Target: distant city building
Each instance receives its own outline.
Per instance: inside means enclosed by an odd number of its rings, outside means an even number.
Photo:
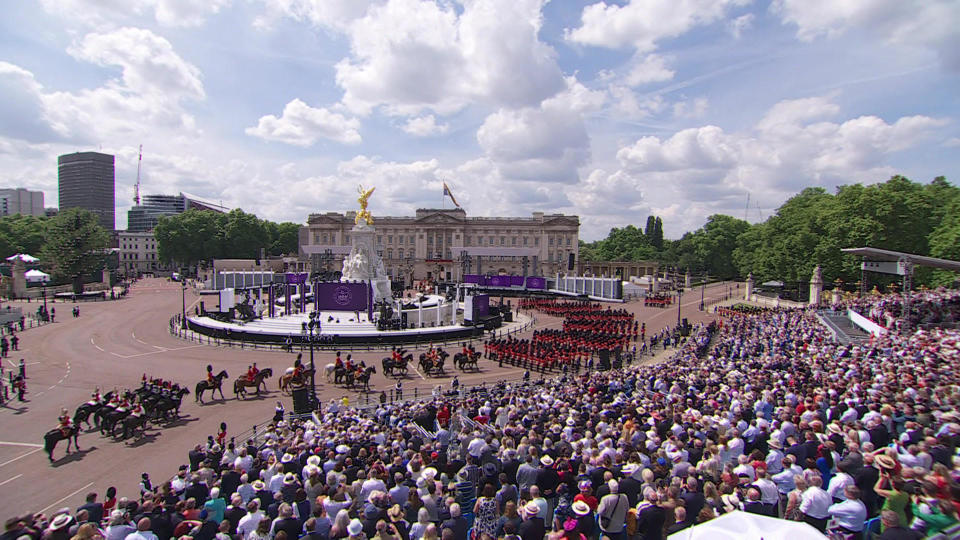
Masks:
[[[41,191],[34,191],[21,188],[10,188],[8,189],[0,189],[0,215],[4,216],[17,214],[37,216],[41,217],[45,216],[44,201],[44,193]]]
[[[61,155],[58,159],[59,201],[59,209],[80,208],[89,210],[98,215],[100,225],[109,231],[115,230],[115,156],[96,152],[77,152],[77,153]]]
[[[578,252],[579,217],[575,216],[534,212],[531,217],[467,217],[464,210],[458,209],[418,209],[413,217],[374,216],[378,244],[387,273],[394,279],[410,284],[412,280],[435,279],[443,281],[460,280],[463,274],[553,275],[574,270]],[[340,271],[344,257],[350,250],[350,232],[354,224],[355,212],[343,213],[310,214],[306,226],[301,227],[299,237],[300,255],[309,257],[314,271]]]
[[[159,258],[157,244],[152,231],[140,232],[121,231],[117,233],[119,262],[120,269],[128,275],[134,275],[168,270]]]
[[[230,210],[219,204],[182,192],[177,195],[146,195],[142,197],[142,204],[131,208],[127,213],[127,232],[139,232],[152,231],[156,226],[161,216],[172,216],[186,211],[190,209],[207,210],[224,213]]]

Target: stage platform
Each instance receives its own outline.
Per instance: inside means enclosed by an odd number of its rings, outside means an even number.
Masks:
[[[321,330],[317,338],[321,344],[401,344],[476,338],[482,336],[485,328],[476,326],[452,325],[382,331],[378,330],[375,322],[369,320],[366,313],[361,312],[359,321],[355,312],[320,312]],[[225,322],[204,316],[187,316],[187,323],[190,330],[214,338],[249,342],[284,343],[289,337],[295,345],[308,342],[308,338],[302,329],[309,320],[307,313],[271,318],[266,317],[248,322]]]

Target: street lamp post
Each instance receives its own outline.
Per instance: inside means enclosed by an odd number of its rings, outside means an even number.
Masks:
[[[181,285],[182,295],[182,306],[181,329],[187,329],[185,310],[185,299],[186,283],[182,281]]]
[[[314,346],[315,336],[319,333],[321,328],[320,313],[315,309],[309,315],[308,329],[309,329],[308,337],[310,349],[311,388],[311,410],[316,409],[317,404],[315,380],[316,372],[314,354]]]
[[[705,306],[704,296],[705,292],[705,287],[707,276],[705,272],[702,279],[701,288],[701,298],[699,308],[700,311],[703,311]]]
[[[683,286],[681,284],[677,289],[677,302],[678,306],[677,317],[677,327],[679,330],[681,323],[681,310]],[[679,273],[677,273],[677,281],[679,284]]]

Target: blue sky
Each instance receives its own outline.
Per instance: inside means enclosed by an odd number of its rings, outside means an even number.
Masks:
[[[954,1],[828,0],[627,0],[612,2],[517,0],[98,0],[44,0],[11,4],[0,22],[0,177],[5,185],[44,190],[48,207],[56,204],[56,155],[97,148],[117,155],[117,226],[122,228],[133,196],[138,146],[143,145],[143,193],[189,192],[275,220],[304,222],[309,213],[353,209],[357,183],[378,186],[370,205],[374,215],[410,215],[416,208],[440,206],[444,180],[470,215],[486,216],[557,212],[580,215],[584,240],[602,238],[611,227],[645,223],[647,214],[661,215],[670,238],[699,227],[714,212],[742,217],[749,193],[751,222],[769,216],[786,198],[805,187],[880,182],[897,173],[925,182],[940,174],[955,181],[960,145],[960,3]]]

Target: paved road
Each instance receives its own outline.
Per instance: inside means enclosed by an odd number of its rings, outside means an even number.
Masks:
[[[33,511],[49,511],[66,506],[77,508],[88,491],[96,491],[102,496],[108,486],[116,486],[122,496],[136,496],[139,473],[148,472],[155,483],[171,476],[186,459],[187,450],[216,432],[221,421],[228,423],[228,434],[237,434],[271,417],[276,399],[292,409],[289,397],[279,393],[277,376],[268,381],[269,393],[242,401],[234,400],[231,383],[224,385],[227,399],[197,404],[192,393],[183,400],[182,419],[166,427],[151,427],[145,436],[133,442],[116,442],[91,431],[80,436],[81,451],[65,456],[63,442],[56,450],[52,466],[40,446],[43,433],[54,427],[61,406],[73,411],[98,385],[104,390],[136,387],[144,373],[193,387],[204,377],[206,364],[212,364],[216,371],[227,369],[231,381],[255,361],[261,369],[269,367],[279,374],[293,363],[294,355],[280,352],[200,345],[182,340],[168,333],[168,319],[182,309],[180,284],[154,278],[137,282],[126,299],[110,302],[80,303],[81,317],[71,318],[72,303],[56,303],[58,322],[21,333],[21,349],[5,360],[8,370],[22,357],[27,362],[28,394],[24,404],[13,400],[0,408],[0,518]],[[460,382],[467,385],[520,378],[521,370],[481,360],[479,373],[460,374]],[[676,308],[644,308],[640,302],[624,304],[647,324],[649,334],[676,322]],[[415,388],[426,394],[438,383],[449,387],[450,376],[426,379],[412,369],[404,384],[407,395]],[[690,293],[683,297],[682,314],[693,322],[710,318],[697,310],[701,295]],[[318,376],[318,395],[325,400],[348,394]],[[384,351],[353,354],[378,368]],[[393,387],[393,381],[378,373],[370,383],[375,390]],[[707,288],[706,301],[728,294],[726,284]],[[537,328],[560,327],[560,320],[539,315]],[[332,360],[332,353],[320,353],[316,361],[319,368]],[[187,290],[186,299],[188,309],[199,299]],[[37,309],[35,304],[23,304],[26,310]]]

